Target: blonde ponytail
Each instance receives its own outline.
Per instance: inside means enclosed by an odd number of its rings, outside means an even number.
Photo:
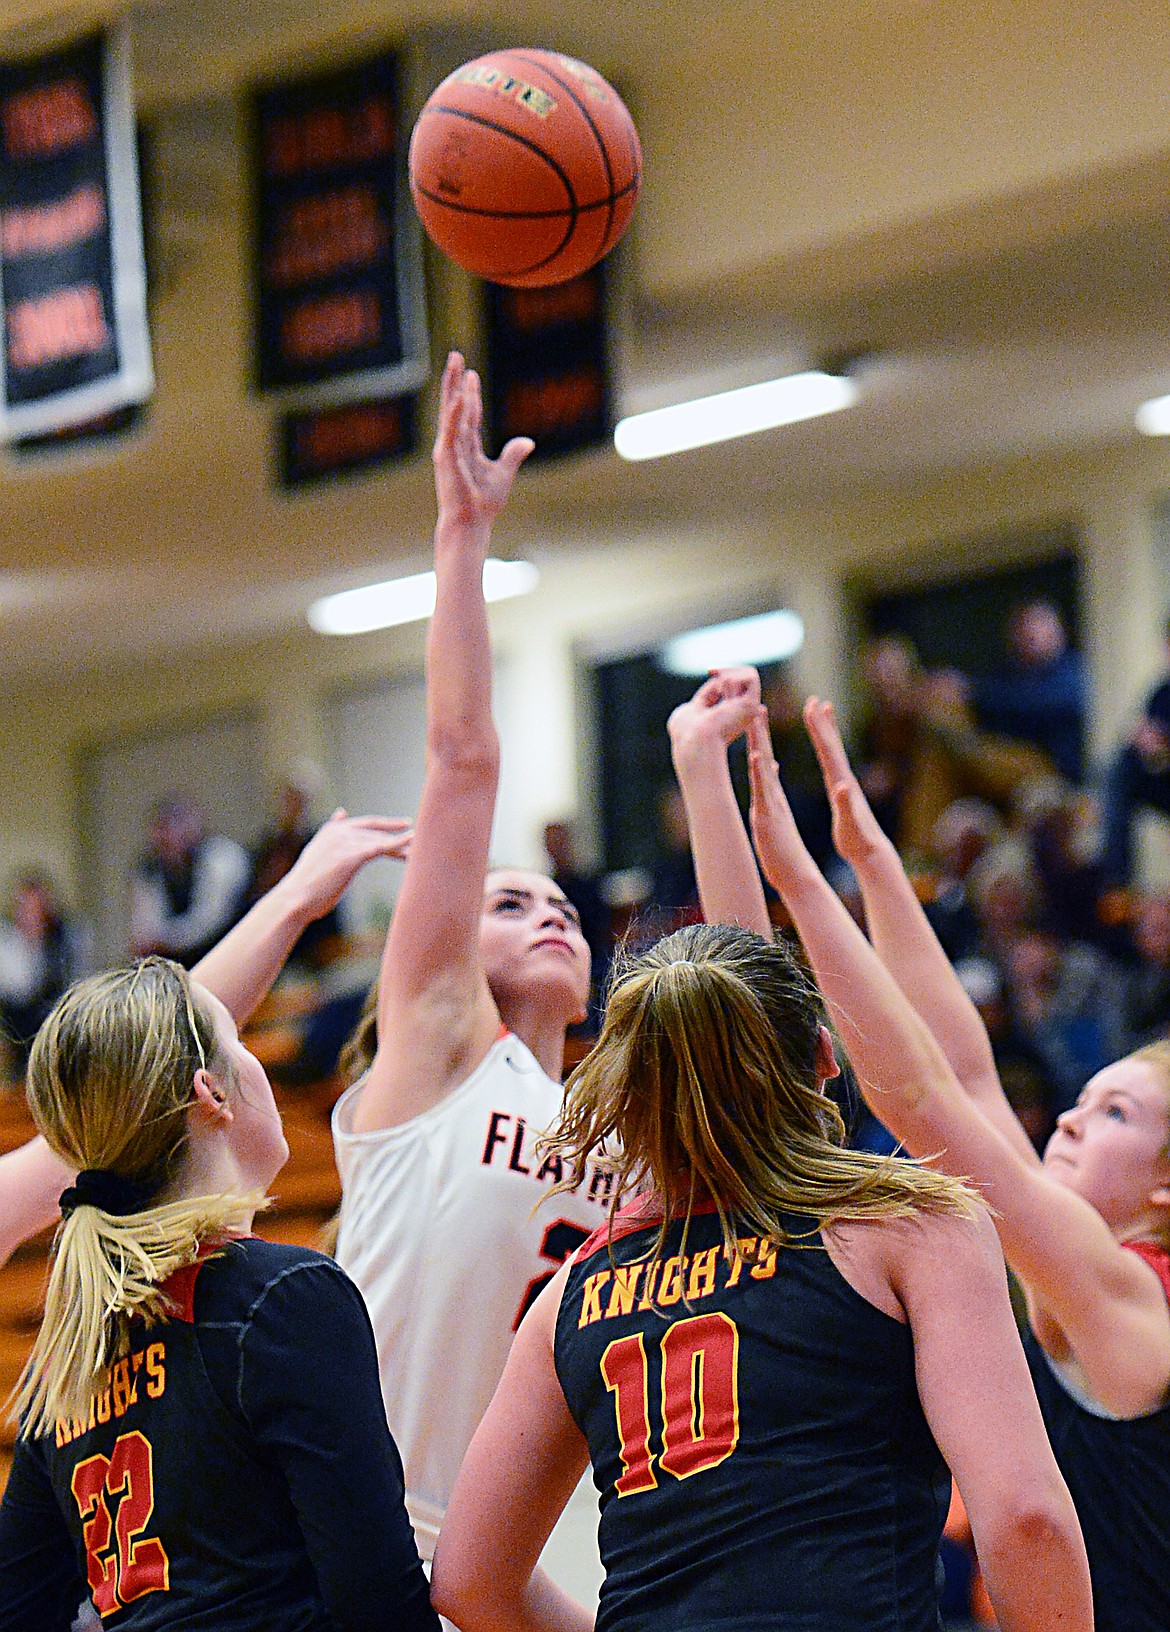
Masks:
[[[12,1400],[24,1435],[44,1433],[60,1418],[84,1417],[116,1361],[127,1352],[132,1321],[155,1324],[173,1311],[162,1286],[168,1277],[232,1235],[241,1233],[264,1198],[256,1193],[234,1193],[166,1199],[181,1172],[196,1071],[207,1067],[230,1079],[231,1067],[221,1055],[212,1019],[199,1005],[183,968],[157,957],[80,982],[62,997],[34,1041],[28,1068],[28,1098],[36,1124],[56,1153],[81,1172],[76,1186],[62,1198],[65,1215],[55,1237],[41,1328]]]
[[[55,1240],[42,1324],[15,1394],[14,1405],[24,1433],[33,1436],[50,1430],[58,1419],[84,1417],[94,1396],[104,1387],[113,1363],[128,1352],[131,1322],[140,1318],[148,1327],[174,1311],[161,1285],[177,1270],[197,1260],[206,1242],[218,1243],[243,1231],[263,1196],[230,1194],[190,1198],[119,1217],[91,1205],[81,1205],[62,1221]]]

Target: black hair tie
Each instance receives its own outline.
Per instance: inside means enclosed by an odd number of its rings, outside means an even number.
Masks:
[[[154,1192],[151,1186],[135,1181],[108,1169],[88,1169],[80,1171],[74,1183],[61,1194],[59,1203],[63,1216],[67,1217],[79,1206],[93,1206],[112,1216],[124,1216],[141,1211],[150,1203]]]

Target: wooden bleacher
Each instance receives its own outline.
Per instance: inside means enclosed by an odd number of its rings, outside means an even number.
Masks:
[[[274,1206],[257,1219],[256,1232],[268,1239],[315,1247],[320,1244],[323,1231],[339,1204],[340,1192],[328,1119],[338,1085],[327,1083],[313,1088],[290,1090],[275,1088],[290,1149],[289,1160],[272,1187]],[[26,1360],[39,1323],[51,1231],[22,1246],[0,1270],[0,1397],[7,1398]],[[35,1130],[19,1089],[0,1089],[0,1153],[15,1148],[32,1137]],[[14,1427],[7,1421],[0,1423],[0,1492],[6,1482],[14,1440]]]

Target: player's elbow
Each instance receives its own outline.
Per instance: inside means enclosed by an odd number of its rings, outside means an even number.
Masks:
[[[431,1573],[431,1603],[436,1612],[467,1632],[473,1632],[477,1624],[476,1610],[483,1605],[483,1594],[477,1583],[475,1573],[458,1545],[441,1541],[434,1556]]]
[[[432,722],[427,733],[427,760],[432,768],[441,767],[445,773],[471,781],[493,780],[499,775],[500,749],[498,736],[492,723],[468,722],[450,724]]]
[[[993,1598],[1004,1608],[1028,1604],[1038,1626],[1058,1625],[1070,1632],[1088,1632],[1092,1619],[1088,1566],[1081,1530],[1067,1489],[1059,1478],[1029,1487],[1026,1483],[1001,1497],[976,1527],[972,1517],[975,1543]],[[1024,1619],[1018,1624],[1029,1628],[1034,1622]]]

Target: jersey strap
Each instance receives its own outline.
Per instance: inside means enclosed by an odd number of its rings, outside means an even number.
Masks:
[[[663,1212],[657,1197],[637,1196],[619,1209],[611,1224],[608,1220],[596,1229],[574,1254],[574,1261],[583,1261],[597,1251],[629,1235],[648,1228],[656,1228],[662,1224]],[[714,1198],[707,1196],[695,1202],[691,1210],[691,1216],[709,1215],[718,1211]]]
[[[1122,1243],[1125,1248],[1134,1252],[1145,1262],[1153,1268],[1158,1276],[1168,1300],[1170,1302],[1170,1251],[1152,1242],[1142,1241],[1131,1241]]]

